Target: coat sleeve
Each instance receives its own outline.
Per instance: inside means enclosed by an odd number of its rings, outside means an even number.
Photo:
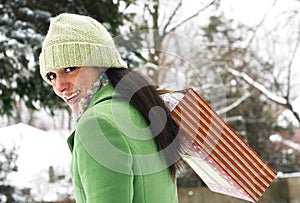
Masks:
[[[75,146],[78,171],[83,188],[85,198],[87,203],[103,202],[107,203],[114,202],[118,202],[131,203],[133,198],[133,174],[132,170],[133,160],[129,145],[126,138],[113,122],[105,118],[94,116],[83,120],[85,121],[78,123],[77,131],[77,135],[75,135]]]

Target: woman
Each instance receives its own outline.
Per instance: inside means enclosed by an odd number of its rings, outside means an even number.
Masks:
[[[75,130],[68,139],[68,144],[72,153],[72,162],[71,169],[76,201],[93,203],[132,202],[141,203],[145,202],[154,203],[170,203],[177,202],[176,173],[181,163],[180,159],[181,143],[178,134],[179,130],[156,90],[147,80],[137,73],[128,69],[126,64],[116,50],[112,39],[106,29],[98,22],[90,17],[65,13],[59,15],[52,20],[47,34],[45,38],[40,56],[40,69],[41,75],[45,81],[52,85],[53,91],[70,106],[77,117],[77,125]]]

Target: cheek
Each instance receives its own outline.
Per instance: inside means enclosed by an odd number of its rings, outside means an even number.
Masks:
[[[54,86],[52,86],[52,89],[55,94],[60,97],[61,97],[61,96],[57,90],[56,90]]]
[[[90,89],[96,80],[98,78],[94,76],[96,75],[88,75],[83,77],[79,80],[78,81],[78,86],[80,86],[80,87],[85,89],[86,90]]]

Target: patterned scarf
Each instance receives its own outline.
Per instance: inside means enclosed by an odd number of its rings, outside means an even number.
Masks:
[[[107,76],[106,73],[103,73],[94,83],[91,88],[87,91],[86,96],[82,98],[81,99],[78,104],[79,106],[78,112],[75,116],[75,117],[77,121],[86,110],[90,102],[90,101],[97,91],[99,90],[107,84],[108,84],[108,80],[109,81]]]

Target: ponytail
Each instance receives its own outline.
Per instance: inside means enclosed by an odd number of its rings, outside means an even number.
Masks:
[[[180,157],[180,153],[182,149],[182,145],[181,140],[176,136],[180,136],[180,132],[179,128],[173,119],[169,110],[166,106],[164,102],[160,97],[157,92],[156,88],[152,85],[141,75],[137,72],[129,69],[109,68],[105,71],[110,82],[122,96],[125,99],[139,111],[145,120],[151,131],[154,137],[154,140],[159,151],[168,147],[168,150],[163,150],[163,154],[167,164],[168,164],[170,173],[175,179],[177,171],[182,167],[180,166],[184,163]],[[155,113],[155,119],[150,120],[149,113],[152,108],[157,106],[161,107],[166,116],[167,117],[161,116],[157,113]],[[159,134],[156,137],[156,129],[161,128],[162,123],[166,123],[165,124]],[[121,81],[121,85],[117,85],[120,83]]]

